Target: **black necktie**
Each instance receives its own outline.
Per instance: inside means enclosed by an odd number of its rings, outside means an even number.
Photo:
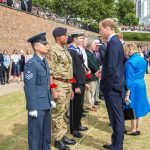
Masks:
[[[46,60],[47,59],[43,58],[43,62],[45,67],[46,67]]]

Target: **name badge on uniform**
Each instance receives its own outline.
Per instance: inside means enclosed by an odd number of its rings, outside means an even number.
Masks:
[[[26,75],[25,73],[25,77],[28,81],[29,80],[33,78],[33,73],[32,73],[29,71],[27,71]]]

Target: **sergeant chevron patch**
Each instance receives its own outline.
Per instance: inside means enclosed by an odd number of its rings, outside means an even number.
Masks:
[[[32,79],[33,77],[33,73],[32,73],[28,72],[30,73],[25,74],[25,78],[28,80]]]

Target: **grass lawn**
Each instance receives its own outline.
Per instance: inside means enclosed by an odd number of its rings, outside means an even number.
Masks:
[[[0,97],[0,150],[27,150],[27,113],[25,107],[25,99],[23,91],[20,91],[6,95]],[[97,112],[91,112],[87,114],[85,118],[83,118],[82,124],[87,126],[90,129],[86,132],[84,132],[84,136],[81,140],[77,139],[77,144],[71,147],[71,149],[76,150],[103,150],[102,145],[106,143],[110,142],[111,130],[111,128],[107,125],[109,124],[106,110],[104,102],[101,102],[99,108]],[[143,122],[141,130],[142,135],[135,137],[127,136],[125,135],[124,145],[124,149],[127,150],[150,150],[150,114],[143,119]],[[146,75],[147,89],[147,93],[150,101],[150,75]],[[130,125],[130,121],[127,121],[126,125],[128,129]],[[69,137],[73,137],[69,134],[68,135]],[[53,146],[51,150],[54,150]]]

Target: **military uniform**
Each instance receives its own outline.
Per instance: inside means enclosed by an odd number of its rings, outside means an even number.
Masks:
[[[51,131],[50,124],[51,120],[49,116],[50,116],[50,112],[52,96],[51,95],[49,86],[50,80],[50,73],[48,63],[44,58],[35,54],[25,65],[24,68],[24,88],[26,99],[26,107],[28,111],[28,140],[29,150],[50,150],[50,143]],[[42,33],[35,36],[28,40],[32,45],[32,41],[43,43],[46,42],[44,37],[46,33]]]
[[[69,79],[73,78],[73,74],[72,61],[71,57],[68,51],[64,48],[60,46],[56,43],[50,50],[47,56],[48,61],[50,66],[51,74],[53,75],[54,83],[58,84],[57,85],[56,91],[58,92],[60,97],[59,98],[57,101],[57,105],[56,108],[52,110],[52,134],[57,141],[61,140],[63,137],[67,132],[67,125],[65,119],[65,114],[69,105],[70,100],[72,92],[72,86],[70,82],[69,84]]]

